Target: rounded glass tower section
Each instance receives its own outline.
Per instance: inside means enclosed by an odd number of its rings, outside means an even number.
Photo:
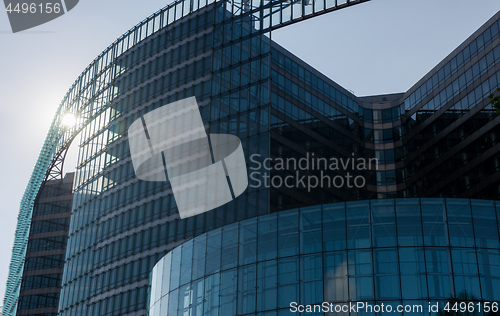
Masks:
[[[206,132],[213,134],[229,134],[237,136],[245,153],[256,153],[265,159],[269,154],[268,113],[269,91],[269,41],[247,15],[237,18],[229,12],[224,3],[209,4],[166,26],[124,52],[115,62],[116,74],[113,80],[113,93],[108,110],[87,126],[83,132],[75,186],[75,196],[59,310],[62,315],[110,315],[145,314],[149,273],[158,260],[175,247],[196,235],[247,218],[268,213],[268,189],[248,189],[236,199],[211,211],[184,219],[180,218],[169,181],[156,182],[140,180],[134,172],[127,131],[133,122],[140,120],[143,115],[169,103],[192,97],[196,98]],[[180,9],[172,5],[162,17],[168,19]]]
[[[369,309],[345,310],[348,304],[383,305],[398,315],[398,306],[422,306],[422,310],[411,315],[429,315],[428,301],[442,309],[449,300],[494,302],[500,300],[500,271],[499,228],[497,219],[500,215],[500,204],[494,201],[459,199],[424,198],[420,199],[393,199],[327,204],[263,215],[216,229],[195,238],[175,248],[159,261],[151,273],[150,315],[276,315],[283,312],[297,311],[298,305],[313,305],[328,302],[328,310],[316,310],[316,316],[326,311],[346,315],[374,315]]]

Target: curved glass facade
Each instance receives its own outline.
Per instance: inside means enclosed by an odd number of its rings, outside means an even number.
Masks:
[[[219,228],[194,238],[175,248],[157,263],[151,272],[150,316],[169,315],[275,315],[282,312],[289,313],[291,301],[300,304],[320,304],[325,301],[337,304],[352,302],[364,302],[397,306],[401,304],[423,304],[425,311],[411,315],[428,315],[427,302],[445,302],[457,298],[469,301],[500,301],[500,265],[499,234],[500,202],[481,200],[424,198],[420,199],[389,199],[327,204],[263,215]]]
[[[223,8],[225,13],[217,21],[209,20],[208,24],[217,25],[215,47],[219,47],[219,58],[226,55],[222,64],[214,65],[213,71],[217,71],[233,63],[235,59],[239,62],[248,61],[253,57],[252,72],[259,77],[261,70],[257,55],[261,54],[260,42],[253,50],[253,54],[245,55],[251,50],[247,47],[256,43],[250,38],[259,36],[274,29],[369,0],[330,0],[312,1],[304,4],[281,1],[245,1],[177,0],[158,11],[136,25],[120,37],[91,62],[69,89],[58,108],[22,199],[9,272],[3,310],[4,314],[14,315],[20,290],[24,259],[27,247],[30,222],[33,212],[34,204],[43,181],[47,178],[59,157],[66,151],[73,140],[82,130],[86,129],[84,139],[93,143],[92,154],[96,154],[114,138],[120,128],[115,126],[110,131],[109,137],[91,139],[89,133],[103,136],[98,129],[108,125],[119,113],[111,105],[118,92],[115,80],[130,67],[163,49],[167,41],[165,33],[168,33],[168,42],[179,40],[180,36],[190,34],[202,24],[208,22],[192,17],[200,15],[214,7]],[[207,64],[197,63],[195,70],[192,64],[188,75],[185,68],[173,73],[168,79],[174,81],[163,82],[139,91],[134,102],[142,101],[165,88],[172,89],[179,85],[176,79],[189,81],[195,71],[197,75],[207,70]],[[153,72],[154,64],[137,72],[127,82],[133,85],[128,88],[134,88]],[[178,50],[172,57],[175,64],[180,53],[191,56],[205,44],[195,43],[190,37],[191,46]],[[75,127],[69,128],[61,123],[64,115],[69,112],[76,115],[77,120]],[[213,87],[206,84],[195,92],[188,93],[188,96],[205,96]],[[89,165],[87,171],[94,174],[101,171],[102,166],[99,158],[94,167]],[[173,34],[164,29],[184,25]],[[100,191],[101,184],[95,183],[92,192]],[[229,48],[231,39],[236,40],[234,49]],[[159,32],[164,34],[160,49]],[[245,106],[255,105],[255,100],[251,103],[244,102]],[[254,87],[251,93],[261,95]],[[234,78],[232,83],[238,85],[239,79]],[[242,24],[246,24],[246,32],[242,31]],[[129,64],[123,64],[123,59],[128,60]],[[238,67],[233,67],[232,72],[237,71]],[[248,77],[241,76],[247,80],[253,79]],[[226,88],[229,83],[220,85]],[[163,60],[165,66],[170,62]],[[225,74],[226,78],[230,71]]]
[[[19,290],[30,207],[36,196],[37,188],[54,157],[81,131],[80,151],[75,182],[75,191],[58,314],[65,316],[94,315],[105,316],[146,314],[150,270],[168,253],[187,252],[173,257],[172,269],[185,266],[169,285],[202,286],[202,291],[184,298],[197,306],[189,312],[216,314],[217,307],[196,301],[211,285],[187,283],[218,272],[222,309],[226,304],[229,312],[243,314],[282,309],[279,297],[297,297],[311,302],[325,295],[336,300],[380,300],[384,301],[441,299],[461,293],[462,288],[476,297],[498,297],[494,290],[497,276],[488,281],[470,278],[469,263],[443,262],[473,251],[475,260],[498,259],[498,226],[491,227],[496,209],[492,201],[477,213],[467,200],[389,200],[335,204],[328,203],[379,198],[435,196],[500,199],[500,148],[497,141],[500,125],[499,115],[489,105],[488,95],[500,84],[499,12],[406,94],[366,97],[355,96],[271,40],[270,30],[310,17],[365,1],[237,1],[176,1],[145,20],[118,39],[81,74],[61,104],[24,199],[5,299],[5,312],[14,310]],[[142,181],[134,173],[127,132],[133,122],[161,106],[195,96],[207,134],[231,134],[240,138],[250,177],[247,191],[222,207],[185,219],[180,219],[170,183]],[[314,188],[256,185],[252,180],[275,176],[286,178],[297,170],[258,169],[271,158],[302,159],[310,154],[322,159],[377,158],[381,169],[349,170],[367,180],[362,188],[319,186]],[[70,130],[59,127],[62,112],[78,113],[78,125]],[[419,270],[416,276],[399,264],[414,257],[425,260],[406,265]],[[171,313],[184,313],[178,288]],[[298,172],[297,177],[322,176],[315,168]],[[263,272],[278,283],[261,284],[252,293],[251,286],[263,281]],[[258,288],[267,289],[270,301],[260,304]],[[208,245],[213,232],[219,232],[220,244]],[[208,248],[188,239],[205,237]],[[340,279],[327,286],[321,279],[327,277]],[[379,257],[388,258],[387,266],[377,266]],[[336,177],[343,172],[329,170],[325,177]],[[413,293],[402,283],[415,284]],[[330,261],[339,263],[327,273]],[[384,290],[383,284],[401,284]],[[340,256],[325,259],[327,252]],[[267,268],[260,262],[277,263]],[[206,262],[199,254],[207,252]],[[252,170],[260,173],[252,179]],[[237,270],[248,265],[249,270]]]

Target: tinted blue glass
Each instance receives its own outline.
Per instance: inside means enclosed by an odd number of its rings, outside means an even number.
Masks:
[[[239,241],[240,245],[239,250],[239,261],[241,265],[250,263],[255,262],[257,255],[257,219],[252,219],[252,220],[245,222],[245,224],[240,226],[239,231]]]
[[[481,296],[478,273],[476,251],[473,249],[457,249],[452,251],[452,255],[455,289],[456,295],[465,299],[472,299],[479,300]]]
[[[301,253],[309,253],[320,252],[322,248],[322,230],[321,219],[322,221],[321,208],[319,207],[309,207],[311,208],[301,209],[300,216],[300,239]]]
[[[203,306],[204,300],[204,279],[200,279],[193,282],[191,286],[191,299],[190,314],[186,315],[187,316],[203,316],[204,314]]]
[[[391,299],[398,298],[401,296],[399,288],[400,288],[398,257],[398,252],[394,249],[386,249],[382,250],[374,250],[373,254],[373,258],[375,278],[375,283],[376,297],[379,299]]]
[[[169,294],[169,298],[168,315],[177,315],[178,307],[178,303],[179,291],[180,290],[176,289]],[[135,298],[137,296],[131,296]]]
[[[472,210],[474,229],[475,239],[477,247],[488,248],[499,248],[500,246],[497,221],[495,210],[495,206],[493,202],[489,201],[472,200],[471,207],[472,205]]]
[[[446,210],[444,204],[444,200],[440,199],[422,199],[421,202],[422,220],[424,243],[424,245],[431,246],[446,246],[448,237],[446,233],[446,225],[445,221],[446,217]]]
[[[195,280],[205,275],[205,266],[206,248],[207,250],[206,243],[207,235],[202,235],[196,239],[196,243],[194,243],[193,248],[193,256],[192,271],[192,275],[191,279]]]
[[[185,284],[187,285],[184,285],[179,288],[178,307],[178,311],[177,315],[180,316],[189,316],[190,312],[191,298],[191,285],[189,284]]]
[[[484,300],[489,301],[498,301],[500,298],[500,251],[498,250],[478,249],[478,264],[481,280],[481,286],[482,296]]]
[[[371,241],[370,234],[371,236],[370,217],[370,209],[368,204],[363,202],[346,202],[347,240],[349,249],[358,248],[366,248],[370,247]]]
[[[278,213],[278,255],[281,257],[294,255],[298,254],[299,242],[299,235],[298,231],[299,223],[298,211],[294,211],[292,212],[286,212],[286,214]]]
[[[212,273],[220,271],[221,259],[222,239],[221,241],[222,233],[222,229],[217,229],[208,233],[207,234],[207,243],[206,266],[206,274],[208,275]]]
[[[300,302],[299,291],[299,263],[298,258],[286,258],[278,260],[278,307],[283,308],[289,307],[291,301]]]
[[[277,233],[278,229],[277,224],[277,214],[272,214],[264,218],[258,218],[258,240],[257,238],[258,245],[258,261],[272,259],[277,257],[277,240],[278,238]]]
[[[182,245],[181,270],[180,277],[180,284],[182,285],[188,283],[191,279],[192,268],[193,258],[193,242],[192,240],[187,242]]]
[[[316,304],[325,301],[343,303],[351,300],[375,303],[375,299],[391,305],[402,299],[408,302],[425,301],[429,298],[447,300],[454,296],[464,299],[477,300],[482,298],[497,299],[500,282],[500,252],[496,249],[480,249],[477,255],[475,247],[413,247],[423,237],[419,230],[415,230],[416,237],[405,231],[404,236],[410,247],[381,246],[371,245],[365,249],[307,254],[299,253],[297,243],[302,246],[309,244],[304,234],[314,228],[312,224],[319,220],[308,216],[324,209],[322,218],[333,219],[324,215],[344,214],[344,202],[320,208],[307,208],[266,215],[239,223],[241,227],[245,226],[254,229],[257,222],[257,236],[276,236],[281,228],[280,239],[288,234],[296,241],[289,257],[277,259],[278,253],[263,243],[261,256],[267,261],[254,261],[230,270],[224,275],[214,274],[181,286],[175,307],[177,315],[190,316],[204,314],[212,316],[225,315],[224,307],[229,314],[246,315],[257,312],[261,315],[268,311],[278,308],[287,309],[293,300],[302,304]],[[392,218],[412,218],[418,222],[418,200],[395,200],[351,203],[354,215],[370,206],[373,214],[373,224],[390,223]],[[254,231],[234,234],[228,233],[221,242],[219,238],[220,230],[214,230],[215,234],[207,233],[175,249],[190,249],[190,242],[193,246],[193,268],[203,261],[202,254],[206,244],[220,245],[233,243],[225,239],[253,240]],[[427,209],[427,225],[431,223],[430,219],[442,216],[446,225],[447,205],[452,205],[456,223],[462,210],[467,208],[468,200],[448,200],[446,205],[442,199],[425,199],[423,203]],[[493,205],[487,201],[473,201],[473,218],[491,216]],[[371,225],[365,216],[358,216],[358,221],[350,220],[352,227],[359,227],[360,220],[365,220],[364,225]],[[328,225],[320,221],[320,238],[325,238]],[[150,311],[157,313],[167,307],[160,304]],[[241,249],[247,247],[245,242],[236,247],[236,252],[241,254]],[[281,227],[278,218],[285,215],[292,215],[281,222]],[[188,258],[183,252],[180,256],[183,262]],[[230,225],[225,228],[235,229],[236,225]],[[228,265],[236,264],[226,259]],[[437,210],[445,214],[437,216]],[[242,260],[234,256],[232,261]],[[401,231],[398,223],[397,236]],[[285,251],[290,248],[283,243]],[[196,278],[194,268],[192,278]],[[371,240],[375,243],[375,234]]]
[[[373,235],[372,239],[374,246],[381,247],[395,246],[397,237],[396,232],[396,221],[394,204],[394,200],[381,200],[379,201],[373,201],[371,202]]]
[[[274,309],[277,307],[278,282],[277,277],[277,261],[275,260],[268,261],[257,263],[257,310],[262,311]]]
[[[181,253],[182,247],[176,247],[172,252],[172,262],[170,278],[170,290],[173,290],[179,287],[180,274],[181,264]]]
[[[347,270],[348,264],[346,251],[341,252],[325,253],[324,258],[324,268],[325,272],[324,289],[324,297],[326,301],[333,302],[344,302],[348,300],[348,285]]]
[[[205,278],[204,293],[205,304],[204,305],[204,314],[208,316],[218,316],[219,312],[219,295],[221,287],[220,286],[220,281],[221,277],[219,273],[215,273]]]
[[[257,270],[256,265],[249,265],[249,266],[238,267],[238,315],[247,314],[255,311],[256,293],[256,274]]]
[[[231,224],[223,228],[222,251],[222,258],[221,269],[226,269],[234,267],[237,265],[238,251],[238,224]]]
[[[373,291],[372,252],[368,250],[357,250],[355,251],[349,251],[348,256],[349,287],[349,298],[354,301],[365,300],[373,298]]]
[[[426,266],[427,271],[429,296],[437,298],[448,298],[454,295],[452,279],[450,278],[451,260],[450,255],[446,249],[432,248],[428,248],[425,250]]]
[[[397,220],[398,240],[399,245],[404,246],[417,246],[422,245],[423,240],[422,237],[422,222],[420,208],[420,203],[419,199],[396,199]]]
[[[472,217],[470,204],[470,200],[447,200],[446,204],[447,208],[448,222],[448,228],[449,232],[450,244],[454,246],[473,247],[474,245],[474,237],[472,223]]]
[[[307,255],[301,257],[301,265],[300,269],[301,273],[301,302],[304,302],[304,304],[320,304],[323,300],[323,279],[322,254],[315,254],[313,255]]]
[[[325,251],[337,250],[346,248],[346,235],[345,212],[345,203],[337,203],[339,204],[327,205],[323,206],[323,247]]]
[[[220,303],[220,315],[235,315],[237,311],[236,310],[237,296],[236,298],[237,288],[237,269],[233,269],[225,271],[221,272]]]
[[[405,299],[422,299],[427,297],[427,285],[424,252],[422,248],[400,248],[399,253],[400,259],[401,285],[402,297]]]

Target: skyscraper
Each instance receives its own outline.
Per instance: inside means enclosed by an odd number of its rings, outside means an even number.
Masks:
[[[34,182],[42,178],[57,153],[64,150],[76,134],[82,133],[73,205],[59,307],[59,315],[145,315],[151,306],[150,315],[186,315],[190,314],[235,315],[288,313],[291,301],[304,304],[356,302],[385,303],[392,306],[405,302],[441,301],[460,296],[469,300],[499,300],[498,208],[495,201],[500,194],[497,137],[499,119],[487,98],[499,85],[500,57],[498,13],[406,93],[359,98],[272,41],[270,30],[364,1],[351,1],[204,3],[180,0],[162,9],[119,38],[82,73],[65,97],[58,113],[73,112],[78,118],[77,126],[61,131],[57,115],[44,148]],[[207,134],[233,134],[240,138],[248,167],[249,185],[244,193],[225,205],[193,217],[180,219],[170,182],[144,181],[135,176],[127,132],[132,123],[157,108],[195,96]],[[21,245],[14,252],[5,305],[11,311],[17,297],[17,260],[24,259]],[[27,201],[38,188],[35,184],[27,190]],[[21,211],[30,214],[28,203]]]
[[[69,173],[62,179],[54,179],[44,182],[35,206],[31,220],[29,239],[24,265],[17,315],[57,315],[66,249],[73,196],[72,192],[74,173]]]

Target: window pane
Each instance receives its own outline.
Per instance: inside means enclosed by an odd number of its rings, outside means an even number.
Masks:
[[[346,205],[347,238],[348,244],[348,248],[352,249],[355,248],[368,248],[371,246],[370,241],[370,208],[366,202],[347,202]]]
[[[446,212],[444,205],[444,200],[440,199],[422,199],[421,202],[422,218],[424,245],[429,246],[446,246],[445,230],[445,226]]]
[[[487,201],[483,201],[473,200],[471,204],[472,204],[472,209],[476,246],[483,248],[494,248],[496,249],[500,247],[497,222],[495,211],[495,207],[493,202]]]
[[[447,208],[449,232],[450,244],[454,246],[473,247],[474,243],[471,212],[470,201],[468,200],[447,200],[446,203]]]
[[[377,299],[392,299],[400,297],[400,290],[399,292],[400,285],[398,265],[398,254],[396,250],[391,249],[374,250],[373,259],[374,257],[375,286]]]
[[[299,265],[298,258],[287,258],[278,260],[278,302],[279,308],[289,308],[291,302],[299,302]]]
[[[299,223],[297,210],[292,212],[287,212],[284,214],[278,214],[278,255],[281,257],[285,256],[298,255],[298,225]]]
[[[277,264],[275,260],[270,260],[272,261],[261,262],[257,264],[257,310],[260,311],[275,309],[277,305]]]
[[[278,230],[277,225],[277,214],[271,214],[268,216],[258,218],[258,260],[261,261],[276,258],[277,256],[277,234]]]
[[[426,267],[428,274],[428,282],[429,296],[436,298],[450,298],[453,294],[453,288],[452,281],[450,277],[450,272],[451,264],[448,251],[444,249],[429,249],[425,249]]]
[[[481,277],[481,281],[482,299],[489,301],[498,301],[500,298],[500,253],[498,250],[494,250],[480,249],[478,252],[478,264],[479,270]]]
[[[239,258],[239,262],[241,265],[250,263],[255,262],[256,258],[257,250],[257,219],[252,219],[246,221],[240,225],[240,237]]]
[[[420,204],[419,199],[396,199],[397,220],[398,238],[399,245],[404,246],[417,246],[422,245],[422,222],[420,214]]]
[[[348,288],[347,269],[348,265],[346,252],[342,251],[343,252],[325,253],[324,256],[325,276],[324,293],[324,300],[330,302],[344,302],[348,301]]]
[[[399,252],[400,254],[400,263],[402,295],[403,299],[422,299],[427,298],[427,287],[424,255],[424,251],[420,248],[400,248]]]
[[[349,286],[349,296],[351,300],[356,301],[373,299],[373,288],[371,251],[349,251],[348,258]]]
[[[478,275],[478,270],[476,252],[474,249],[459,249],[455,250],[452,250],[453,268],[455,283],[455,292],[457,293],[457,297],[464,299],[479,300],[481,297]]]
[[[321,224],[321,208],[317,206],[306,209],[301,209],[300,212],[300,237],[301,253],[312,253],[321,251],[322,247]]]
[[[325,251],[337,250],[341,250],[346,248],[346,236],[345,213],[345,203],[337,203],[339,204],[327,205],[323,206],[323,240],[324,244],[323,246]]]
[[[396,245],[396,222],[394,204],[393,200],[378,200],[370,202],[372,210],[373,226],[373,245],[376,247],[387,247]]]
[[[320,254],[304,256],[301,259],[301,274],[302,272],[301,281],[301,290],[302,296],[300,300],[301,304],[321,304],[323,301],[323,280],[322,257],[323,256]]]

